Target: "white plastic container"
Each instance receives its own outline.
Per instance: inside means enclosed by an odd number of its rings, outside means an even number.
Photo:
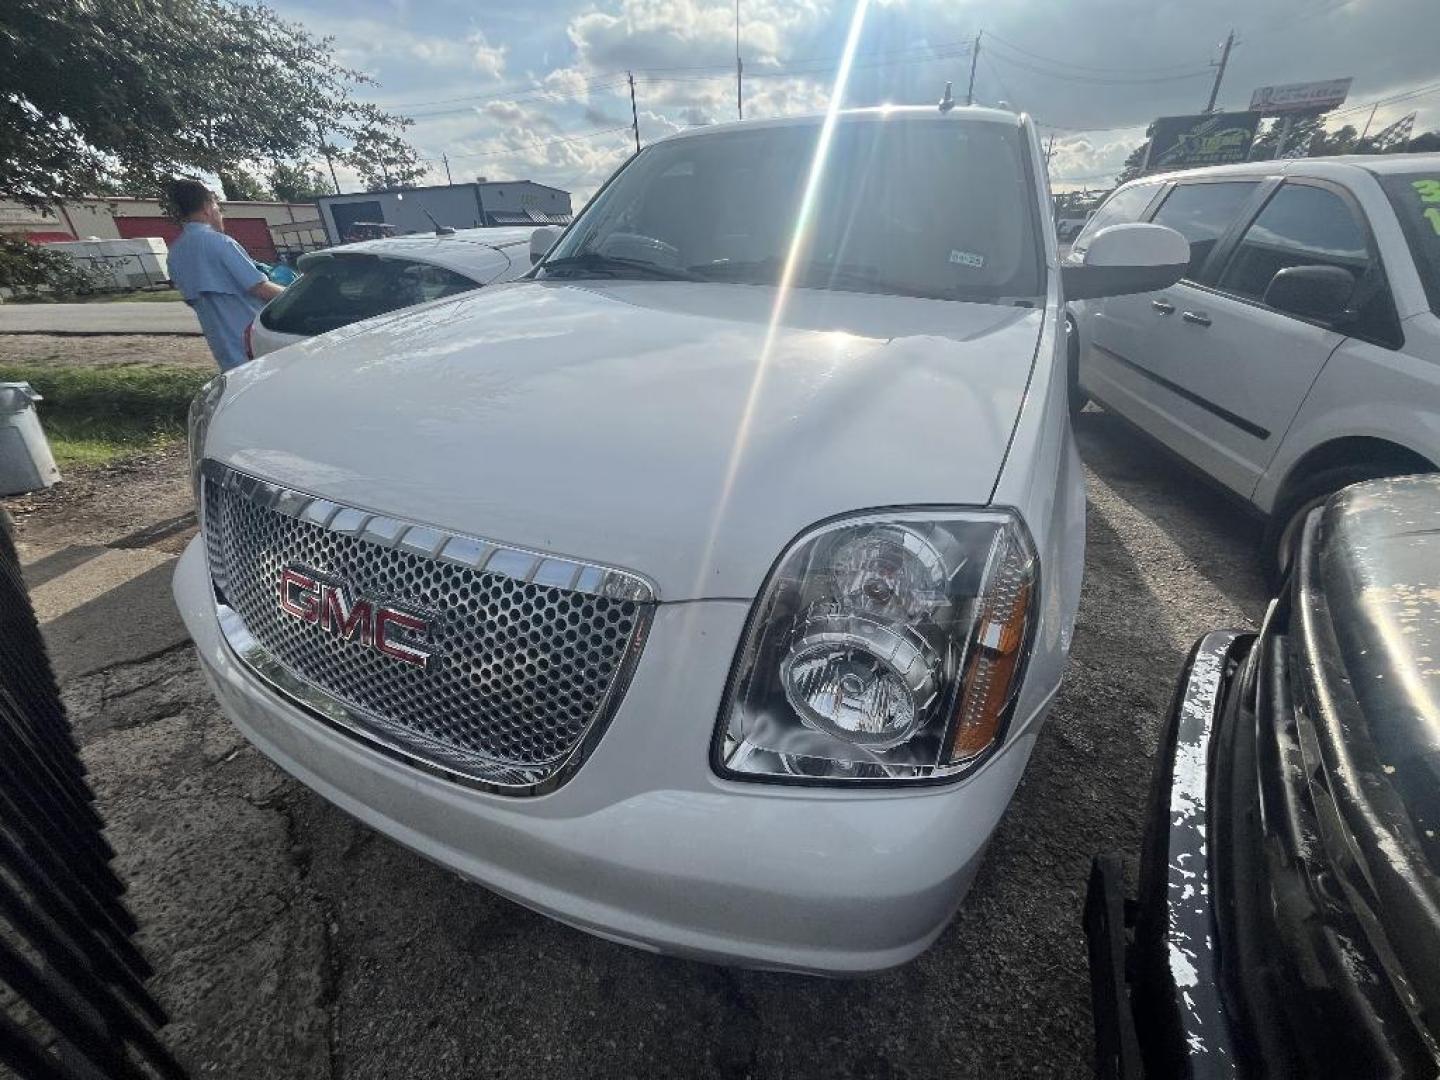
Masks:
[[[27,382],[0,383],[0,496],[20,494],[50,487],[61,478],[38,418],[34,403],[42,399]]]

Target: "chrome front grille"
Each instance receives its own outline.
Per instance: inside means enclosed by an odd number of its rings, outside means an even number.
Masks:
[[[335,504],[206,462],[204,470],[204,533],[223,629],[238,655],[273,686],[348,731],[420,765],[515,794],[548,789],[569,775],[595,743],[624,691],[643,644],[655,598],[651,584],[627,571],[552,557]],[[317,580],[340,583],[352,595],[423,616],[428,660],[422,668],[367,647],[362,635],[338,636],[281,610],[281,573],[296,566]]]

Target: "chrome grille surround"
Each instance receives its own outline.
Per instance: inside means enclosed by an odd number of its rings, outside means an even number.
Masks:
[[[274,690],[333,726],[409,763],[460,782],[507,794],[539,794],[563,784],[589,755],[623,696],[645,641],[656,600],[656,587],[634,572],[532,551],[345,506],[207,461],[203,462],[202,525],[221,629],[237,657]],[[413,667],[289,617],[279,610],[278,574],[294,564],[346,583],[366,597],[427,613],[433,654],[427,667]]]

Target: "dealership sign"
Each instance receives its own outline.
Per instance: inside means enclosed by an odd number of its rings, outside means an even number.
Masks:
[[[1145,171],[1159,171],[1243,162],[1247,159],[1261,116],[1255,112],[1232,112],[1158,118],[1154,123],[1145,167]]]
[[[1287,112],[1324,110],[1336,107],[1345,101],[1352,82],[1351,76],[1339,79],[1261,87],[1253,92],[1250,106],[1251,110],[1267,115]]]

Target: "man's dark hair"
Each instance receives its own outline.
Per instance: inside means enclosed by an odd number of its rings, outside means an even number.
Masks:
[[[178,178],[168,182],[165,186],[165,196],[172,214],[178,218],[187,218],[193,214],[202,210],[216,197],[201,181],[185,178]]]

